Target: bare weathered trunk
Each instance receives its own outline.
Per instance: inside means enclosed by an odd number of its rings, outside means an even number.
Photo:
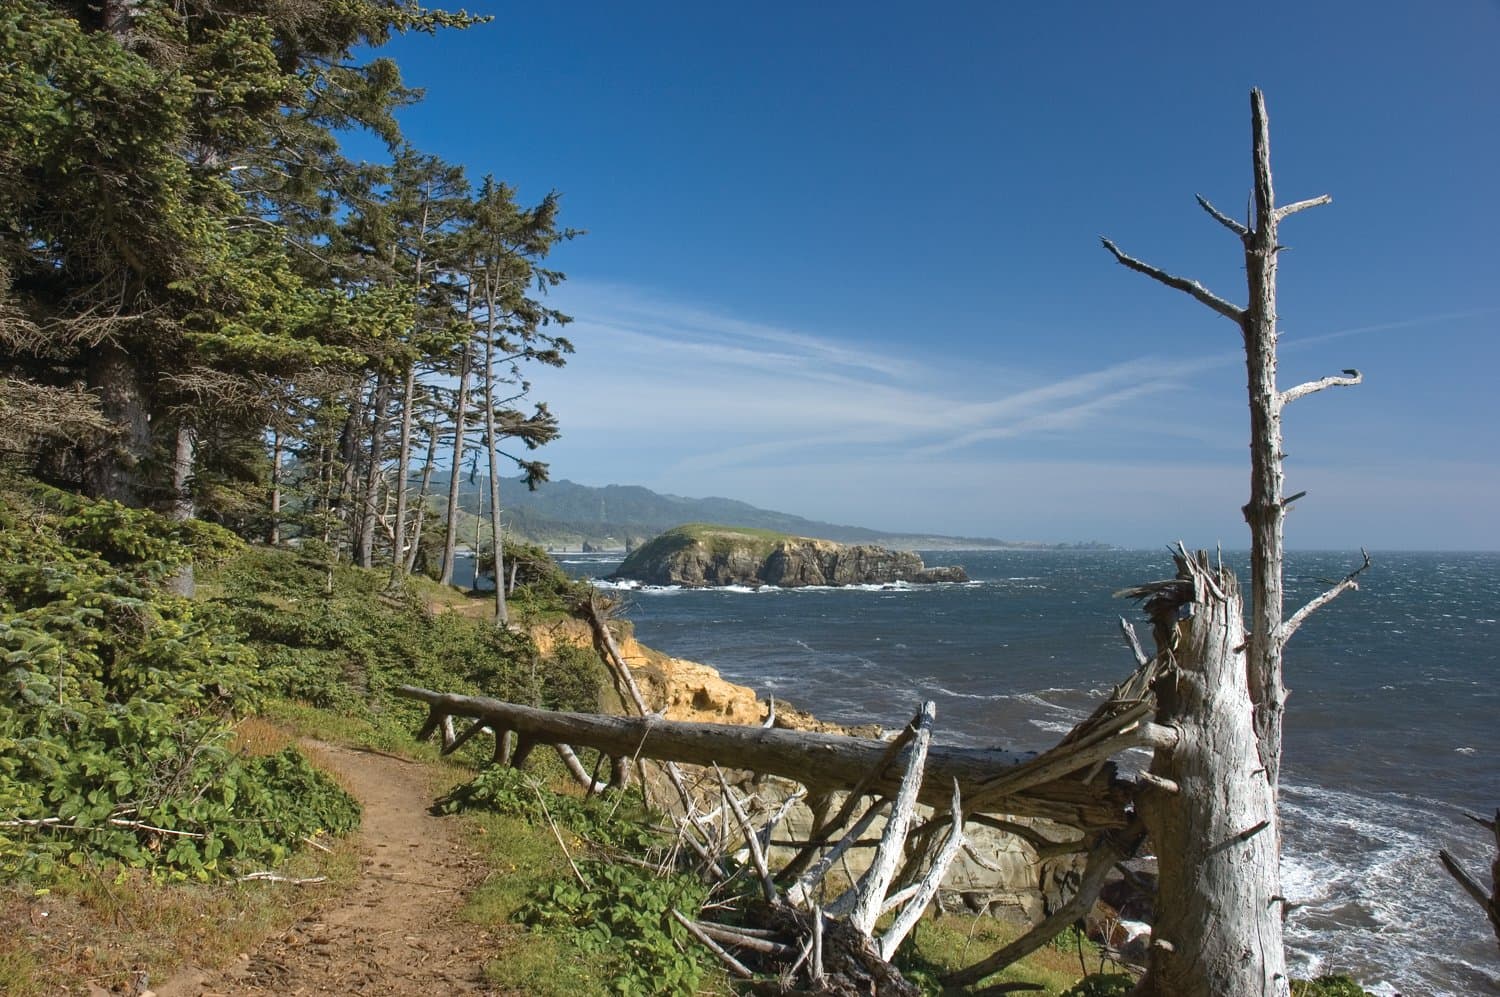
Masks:
[[[391,566],[391,583],[396,586],[408,573],[406,556],[407,532],[408,478],[411,459],[411,445],[413,414],[415,399],[415,365],[408,367],[405,375],[401,408],[400,438],[396,474],[396,487]]]
[[[444,715],[484,721],[494,732],[513,731],[527,744],[567,743],[575,747],[591,747],[613,756],[634,756],[699,765],[715,765],[787,777],[810,787],[844,791],[860,786],[861,791],[894,797],[901,785],[902,771],[884,741],[840,735],[746,726],[668,721],[655,716],[628,717],[543,710],[488,698],[448,694],[402,685],[395,694],[427,703],[434,718],[421,736],[429,736]],[[1091,765],[995,802],[986,812],[1042,817],[1091,831],[1125,827],[1131,822],[1124,805],[1123,785],[1106,774],[1087,779]],[[965,796],[983,797],[996,776],[1029,763],[1023,754],[1004,750],[933,746],[928,751],[919,801],[932,806],[950,806],[955,779]]]
[[[459,384],[455,395],[454,412],[454,436],[450,466],[451,471],[447,498],[441,582],[446,585],[452,585],[457,538],[461,466],[464,457],[466,420],[471,370],[471,345],[467,340],[461,348]]]
[[[1252,698],[1246,683],[1246,651],[1241,596],[1232,572],[1211,564],[1201,552],[1196,558],[1179,558],[1179,582],[1168,586],[1148,604],[1172,664],[1156,682],[1157,722],[1180,731],[1175,749],[1155,752],[1149,772],[1158,780],[1137,794],[1137,805],[1158,857],[1159,881],[1149,969],[1136,994],[1172,997],[1287,994],[1288,988],[1281,929],[1281,891],[1275,795],[1257,760],[1259,749]]]
[[[1258,754],[1274,800],[1279,794],[1282,724],[1285,695],[1282,674],[1284,480],[1281,421],[1282,402],[1277,387],[1277,312],[1276,307],[1277,221],[1270,163],[1268,124],[1263,99],[1258,89],[1251,94],[1255,227],[1244,240],[1249,299],[1242,321],[1246,355],[1251,422],[1251,466],[1250,499],[1243,511],[1251,532],[1252,616],[1248,647],[1248,678],[1254,710]]]
[[[1243,243],[1249,300],[1241,309],[1200,285],[1127,256],[1106,238],[1104,245],[1123,265],[1191,296],[1238,326],[1245,350],[1251,420],[1251,488],[1244,514],[1251,531],[1251,626],[1246,636],[1238,584],[1230,572],[1181,551],[1178,582],[1144,587],[1137,594],[1155,590],[1151,603],[1163,673],[1156,681],[1157,723],[1179,729],[1178,745],[1157,751],[1139,802],[1159,859],[1158,911],[1149,969],[1138,993],[1190,997],[1288,994],[1282,931],[1286,907],[1279,876],[1280,836],[1277,808],[1284,703],[1283,648],[1305,616],[1355,584],[1361,568],[1286,619],[1283,604],[1283,528],[1287,504],[1284,488],[1281,418],[1285,403],[1326,388],[1361,383],[1356,369],[1281,391],[1277,385],[1276,278],[1279,222],[1293,213],[1331,201],[1326,195],[1277,208],[1271,174],[1268,123],[1262,93],[1251,90],[1254,216],[1247,225],[1229,218],[1200,196],[1199,205]]]

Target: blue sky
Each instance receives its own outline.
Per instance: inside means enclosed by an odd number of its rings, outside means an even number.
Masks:
[[[1500,219],[1500,6],[1493,2],[1261,4],[1257,6],[1141,3],[478,4],[496,22],[464,33],[398,40],[391,51],[427,99],[401,116],[414,145],[518,185],[524,200],[562,191],[565,221],[590,232],[554,255],[570,279],[553,300],[575,316],[573,362],[533,380],[562,422],[563,438],[543,452],[556,477],[728,497],[825,520],[885,528],[1031,539],[1244,546],[1248,430],[1238,332],[1224,318],[1115,264],[1098,243],[1104,233],[1129,252],[1244,301],[1240,246],[1193,203],[1195,192],[1242,216],[1249,186],[1248,88],[1267,93],[1278,196],[1284,202],[1329,192],[1335,203],[1291,218],[1281,232],[1282,385],[1360,367],[1366,384],[1301,399],[1287,410],[1288,490],[1309,490],[1288,523],[1293,547],[1500,548],[1500,420],[1496,224]]]

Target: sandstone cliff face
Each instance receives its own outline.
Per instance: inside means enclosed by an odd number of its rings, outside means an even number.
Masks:
[[[927,583],[968,581],[962,567],[926,568],[918,555],[871,545],[847,545],[807,538],[773,538],[725,529],[679,530],[669,532],[635,551],[620,567],[616,576],[650,584],[695,587],[738,585],[773,585],[783,587],[865,585],[901,582]]]

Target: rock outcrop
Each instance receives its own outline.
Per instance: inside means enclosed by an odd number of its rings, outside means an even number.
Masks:
[[[741,585],[771,585],[785,587],[867,585],[871,584],[961,582],[969,580],[960,566],[927,568],[917,554],[870,545],[846,545],[823,540],[787,536],[760,531],[708,526],[686,526],[673,529],[634,550],[622,563],[615,576],[648,584],[693,587]]]

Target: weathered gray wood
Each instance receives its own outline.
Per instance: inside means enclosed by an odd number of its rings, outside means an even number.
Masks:
[[[1496,810],[1494,821],[1469,814],[1471,819],[1492,833],[1494,838],[1495,857],[1491,867],[1491,887],[1488,896],[1478,881],[1466,871],[1448,851],[1440,850],[1438,854],[1440,861],[1448,873],[1475,902],[1487,916],[1496,935],[1497,945],[1500,945],[1500,809]]]
[[[764,897],[767,903],[776,903],[779,898],[778,892],[769,870],[765,853],[759,837],[739,801],[733,792],[719,767],[714,766],[724,800],[735,817],[740,828],[752,861],[762,886]]]
[[[716,764],[789,778],[815,789],[847,789],[859,784],[886,753],[888,745],[878,740],[823,733],[662,720],[656,717],[627,717],[542,710],[483,697],[469,697],[400,685],[397,695],[427,703],[436,713],[482,719],[494,728],[514,730],[533,742],[592,747],[611,755],[648,757],[704,766]],[[995,812],[1052,818],[1086,830],[1125,826],[1128,785],[1112,778],[1097,778],[1087,784],[1075,773],[996,801]],[[965,794],[1003,770],[1027,761],[1020,753],[1001,750],[935,746],[928,750],[927,771],[931,777],[919,795],[921,802],[936,806],[947,803],[947,787],[956,779]],[[900,783],[887,772],[868,783],[869,792],[893,796]]]
[[[807,903],[817,885],[842,855],[855,845],[885,807],[885,802],[877,802],[869,807],[856,823],[824,856],[802,875],[788,892],[788,900],[795,905]]]
[[[964,843],[961,795],[955,783],[950,807],[952,827],[949,835],[927,872],[916,886],[914,894],[901,910],[878,944],[881,957],[888,961],[892,959],[901,943],[914,927],[936,894],[944,875]]]
[[[1174,674],[1158,685],[1161,716],[1175,724],[1181,735],[1173,750],[1155,752],[1149,773],[1157,783],[1137,796],[1137,807],[1149,830],[1158,862],[1158,900],[1152,936],[1168,945],[1153,947],[1141,993],[1177,997],[1286,993],[1287,982],[1281,936],[1282,904],[1275,794],[1259,764],[1259,741],[1251,692],[1246,682],[1246,650],[1241,598],[1233,573],[1210,566],[1206,553],[1180,559],[1181,577],[1191,586],[1166,588],[1147,605],[1154,618],[1174,620]],[[1169,784],[1179,791],[1161,791]]]
[[[905,846],[907,833],[922,785],[935,716],[935,702],[925,701],[920,710],[906,769],[877,849],[864,879],[849,919],[851,925],[867,937],[871,934]]]
[[[1287,995],[1289,988],[1281,933],[1286,903],[1280,889],[1277,807],[1285,698],[1282,655],[1285,644],[1305,616],[1355,585],[1356,572],[1285,621],[1283,579],[1284,519],[1291,499],[1285,498],[1281,420],[1284,404],[1326,388],[1361,383],[1357,369],[1281,391],[1277,388],[1277,267],[1279,222],[1292,214],[1331,201],[1327,194],[1277,208],[1270,161],[1269,127],[1262,93],[1251,90],[1253,216],[1248,225],[1239,225],[1199,196],[1200,206],[1242,241],[1249,299],[1244,309],[1232,305],[1193,282],[1126,256],[1106,239],[1105,246],[1121,264],[1191,296],[1239,325],[1245,352],[1250,414],[1251,488],[1243,513],[1251,532],[1251,613],[1247,635],[1239,587],[1231,573],[1181,549],[1177,579],[1138,589],[1154,619],[1160,675],[1152,682],[1158,705],[1156,721],[1180,732],[1178,744],[1159,746],[1137,799],[1160,861],[1156,932],[1148,971],[1135,992],[1141,997],[1212,997],[1223,994]]]
[[[1116,864],[1136,852],[1142,837],[1141,829],[1137,825],[1124,831],[1104,833],[1091,849],[1078,889],[1072,897],[1050,915],[1021,936],[977,963],[944,977],[943,982],[951,986],[968,986],[996,973],[1041,947],[1066,928],[1085,915],[1095,902],[1109,872]],[[1215,994],[1229,997],[1234,991],[1219,991]]]

